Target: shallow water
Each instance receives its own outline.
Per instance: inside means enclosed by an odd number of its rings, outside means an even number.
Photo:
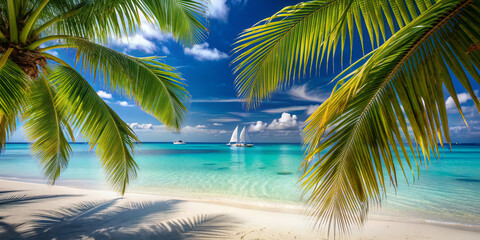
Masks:
[[[302,200],[297,181],[297,171],[302,159],[303,154],[300,144],[258,144],[251,148],[231,148],[223,144],[198,144],[176,145],[168,143],[144,143],[137,148],[136,160],[140,168],[139,175],[127,191],[184,196],[197,196],[280,203],[300,204]],[[387,200],[375,214],[462,224],[479,225],[480,219],[480,146],[454,145],[451,153],[446,150],[442,158],[428,165],[428,172],[422,165],[419,178],[413,184],[411,174],[409,178],[410,184],[406,184],[404,179],[399,175],[399,187],[396,192],[391,188],[387,194]],[[58,184],[79,186],[93,188],[107,188],[102,171],[94,153],[89,151],[88,144],[72,144],[73,152],[68,168],[60,177]],[[44,179],[37,161],[32,158],[27,144],[7,144],[6,150],[0,155],[0,177],[18,180],[31,181],[40,181]]]

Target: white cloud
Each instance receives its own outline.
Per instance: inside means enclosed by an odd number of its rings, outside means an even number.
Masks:
[[[457,97],[460,104],[466,103],[467,101],[472,99],[470,95],[466,92],[458,94],[457,93]],[[452,97],[450,95],[445,102],[447,110],[451,110],[456,109],[456,106],[454,101]]]
[[[305,111],[306,114],[311,115],[320,105],[316,104],[318,105],[297,106],[293,106],[280,108],[275,108],[263,110],[262,112],[269,113],[277,113],[290,112],[301,111]]]
[[[169,49],[165,46],[162,46],[162,51],[164,54],[169,55],[170,53]]]
[[[262,112],[269,113],[278,113],[289,112],[300,111],[304,111],[308,109],[308,106],[292,106],[290,107],[276,108],[263,110]]]
[[[320,105],[316,104],[318,105],[311,105],[307,107],[306,112],[309,116],[310,115],[313,114]]]
[[[50,54],[56,57],[58,57],[58,55],[59,55],[57,51],[51,50],[45,52],[49,54]]]
[[[263,123],[262,121],[258,121],[254,124],[251,124],[248,129],[249,132],[261,132],[265,130],[267,126],[267,123]]]
[[[226,0],[210,0],[211,4],[210,3],[209,13],[209,17],[212,18],[220,20],[226,22],[228,18],[229,8],[226,3],[228,1]]]
[[[195,44],[193,47],[189,48],[184,48],[184,52],[186,55],[190,55],[194,57],[196,59],[200,61],[213,61],[222,59],[229,58],[228,54],[222,52],[215,48],[209,48],[209,44],[205,42],[206,43],[199,44]]]
[[[315,102],[324,102],[330,95],[330,93],[319,90],[317,90],[307,89],[307,84],[304,84],[299,86],[294,86],[286,93],[292,98],[296,100]]]
[[[235,118],[219,118],[217,119],[210,119],[210,121],[215,122],[224,122],[222,123],[229,122],[236,122],[241,121],[241,119]]]
[[[454,127],[450,127],[449,130],[454,133],[456,133],[454,134],[461,132],[459,131],[467,130],[467,127],[465,126],[452,126]]]
[[[115,44],[118,45],[125,47],[128,50],[140,50],[145,52],[149,54],[153,53],[157,48],[155,43],[151,40],[147,39],[142,33],[136,33],[135,35],[128,37],[124,37],[119,39],[115,39]]]
[[[228,132],[224,130],[214,129],[209,129],[204,125],[198,125],[194,127],[190,126],[187,126],[183,128],[182,128],[181,132],[184,133],[194,133],[211,134],[223,134]]]
[[[106,92],[101,90],[100,90],[96,92],[98,93],[97,94],[103,99],[112,99],[112,94]]]
[[[144,124],[134,123],[130,123],[129,126],[133,129],[154,129],[154,128],[153,124],[149,124],[143,123]]]
[[[120,38],[114,37],[113,38],[112,44],[116,46],[123,47],[125,51],[139,50],[149,54],[153,53],[158,48],[157,44],[163,42],[174,39],[172,34],[168,33],[162,33],[158,27],[148,21],[143,14],[140,14],[140,20],[141,24],[137,29],[139,30],[133,34],[129,36],[125,36]],[[163,46],[162,50],[165,54],[169,54],[168,48]]]
[[[268,125],[267,129],[274,130],[281,130],[298,129],[299,126],[296,115],[292,115],[289,113],[284,112],[279,119],[275,119]]]
[[[213,123],[214,126],[222,126],[224,124],[218,123]]]
[[[229,114],[230,114],[241,117],[246,118],[250,116],[251,114],[252,113],[244,112],[229,112]]]
[[[135,105],[130,104],[126,101],[117,101],[116,104],[117,104],[124,107],[132,107]]]

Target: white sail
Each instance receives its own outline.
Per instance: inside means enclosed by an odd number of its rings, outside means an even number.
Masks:
[[[238,141],[238,126],[237,126],[234,131],[231,137],[230,142],[231,143],[237,143]]]
[[[250,139],[249,138],[247,133],[248,133],[247,129],[245,132],[244,143],[246,144],[251,143]]]
[[[245,128],[244,126],[240,134],[239,142],[245,144],[245,135],[246,133]]]

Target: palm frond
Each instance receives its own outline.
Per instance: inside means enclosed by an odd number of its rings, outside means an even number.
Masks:
[[[43,168],[44,175],[48,178],[50,184],[54,184],[63,169],[67,167],[71,149],[64,130],[69,128],[68,124],[65,120],[65,106],[63,106],[56,101],[56,95],[55,91],[50,85],[45,76],[41,76],[35,79],[31,85],[32,92],[30,96],[28,108],[24,111],[24,117],[26,120],[24,126],[27,139],[32,143],[30,146],[32,150],[34,157],[38,158]]]
[[[96,147],[96,151],[108,180],[114,189],[124,194],[126,187],[130,181],[136,177],[136,171],[138,167],[133,158],[134,145],[138,140],[133,131],[97,94],[87,81],[77,72],[72,68],[61,65],[55,67],[50,78],[57,90],[57,102],[67,107],[67,114],[66,118],[76,130],[78,129],[83,138],[87,140],[92,147]]]
[[[154,23],[161,31],[172,33],[174,37],[185,43],[193,43],[203,41],[206,33],[206,0],[142,0],[138,1],[120,0],[90,0],[74,1],[50,0],[50,3],[46,6],[42,16],[43,21],[39,22],[35,35],[45,30],[49,34],[58,34],[74,36],[85,38],[95,41],[107,42],[112,37],[123,37],[134,33],[141,24],[141,13],[145,16],[149,22]]]
[[[23,107],[25,107],[26,97],[29,91],[28,87],[30,80],[20,68],[16,64],[11,61],[6,59],[3,65],[0,69],[0,147],[4,147],[9,135],[14,132],[16,125],[16,117],[20,112]]]
[[[163,123],[169,127],[178,130],[186,116],[187,112],[186,105],[190,96],[187,91],[183,80],[176,69],[161,62],[156,58],[151,57],[143,58],[138,58],[126,55],[98,44],[92,43],[84,39],[78,38],[67,38],[69,44],[75,45],[77,52],[77,61],[80,61],[83,69],[95,76],[99,76],[103,77],[104,84],[113,91],[119,91],[127,96],[132,97],[143,110],[153,115]]]
[[[13,133],[16,129],[16,115],[14,114],[7,115],[3,113],[0,113],[0,149],[4,149],[6,145],[5,145],[8,140],[9,135]]]
[[[426,10],[434,1],[426,0],[391,1],[383,0],[317,0],[286,7],[271,17],[261,21],[254,26],[243,31],[236,42],[233,52],[235,57],[232,62],[236,76],[235,82],[238,95],[246,100],[247,106],[254,106],[278,90],[287,86],[296,79],[312,74],[313,69],[318,70],[324,60],[328,63],[330,57],[334,55],[338,46],[341,50],[342,64],[346,40],[349,39],[350,59],[356,36],[360,39],[362,50],[364,44],[363,23],[365,24],[372,48],[379,46],[386,37],[395,32],[406,23],[410,22],[413,17]],[[354,29],[358,30],[356,35]]]
[[[466,54],[468,48],[479,41],[480,5],[478,1],[451,0],[453,1],[439,1],[396,33],[373,53],[366,63],[339,81],[338,89],[309,118],[303,131],[307,152],[302,168],[303,172],[301,179],[305,193],[311,192],[308,199],[313,215],[318,218],[318,224],[327,226],[337,232],[348,232],[351,227],[363,224],[369,209],[380,204],[388,181],[396,188],[397,182],[396,169],[400,168],[407,181],[406,167],[415,175],[414,165],[417,169],[422,163],[439,156],[438,143],[450,142],[447,114],[444,97],[443,86],[445,86],[457,105],[459,111],[462,112],[449,71],[450,69],[472,98],[480,113],[480,103],[472,88],[468,74],[480,84],[480,76],[477,71],[480,66],[480,53],[476,51]],[[409,158],[407,152],[408,146],[414,158]],[[401,152],[406,160],[402,163]],[[409,134],[409,126],[413,134]]]

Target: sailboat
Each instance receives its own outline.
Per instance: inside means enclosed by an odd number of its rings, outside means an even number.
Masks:
[[[178,145],[183,145],[186,143],[184,142],[183,141],[180,133],[180,139],[173,142],[173,144]]]
[[[234,131],[228,144],[226,145],[229,145],[233,147],[251,147],[254,145],[252,144],[251,144],[245,127],[244,126],[240,134],[240,137],[238,137],[238,127],[237,125]]]

